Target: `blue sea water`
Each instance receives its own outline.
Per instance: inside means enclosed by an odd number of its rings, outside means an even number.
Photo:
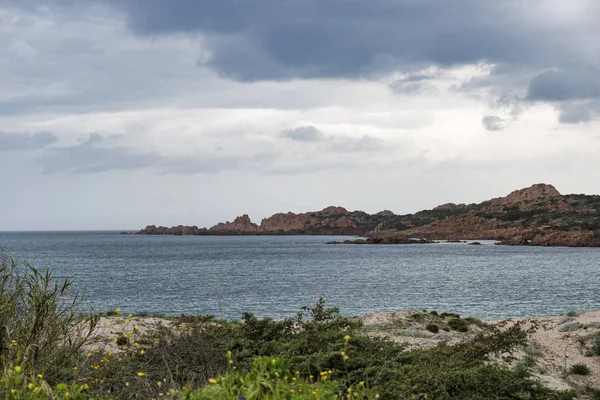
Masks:
[[[238,319],[244,311],[277,318],[294,315],[304,305],[314,304],[319,297],[324,297],[330,305],[340,307],[344,314],[357,315],[378,311],[405,309],[422,309],[455,312],[484,319],[561,314],[569,310],[600,309],[600,249],[485,246],[471,246],[462,244],[398,245],[325,245],[328,240],[342,240],[346,237],[300,236],[219,237],[127,236],[112,232],[0,232],[0,249],[16,259],[52,269],[58,277],[73,277],[78,288],[84,291],[88,304],[100,311],[113,310],[119,307],[125,313],[147,311],[171,315],[208,313]]]

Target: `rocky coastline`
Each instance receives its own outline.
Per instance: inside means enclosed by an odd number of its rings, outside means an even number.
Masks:
[[[496,198],[477,204],[462,204],[446,203],[432,209],[404,215],[397,215],[387,209],[372,215],[362,211],[350,211],[340,206],[331,206],[319,211],[303,213],[279,213],[263,219],[260,224],[252,222],[247,214],[242,215],[229,222],[219,223],[209,228],[181,225],[170,227],[150,225],[134,234],[141,235],[195,235],[199,236],[266,235],[339,235],[360,237],[355,240],[343,242],[339,244],[425,244],[437,241],[461,242],[467,240],[494,240],[504,245],[587,247],[600,247],[600,196],[579,194],[563,195],[552,185],[537,184],[515,191],[504,197]],[[121,232],[128,235],[134,232]]]

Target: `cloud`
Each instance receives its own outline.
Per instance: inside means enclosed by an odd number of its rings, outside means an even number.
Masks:
[[[145,169],[153,169],[162,174],[190,175],[195,174],[207,174],[236,169],[246,169],[259,166],[273,159],[273,154],[266,152],[261,152],[251,155],[222,155],[195,151],[193,156],[187,155],[159,155],[155,150],[147,151],[121,145],[118,144],[123,135],[112,135],[104,136],[97,133],[90,133],[86,139],[76,145],[56,147],[49,149],[38,159],[38,163],[42,166],[44,174],[71,173],[79,174],[88,173],[97,173],[109,171],[129,171]]]
[[[37,150],[45,148],[47,146],[58,141],[58,137],[54,134],[50,132],[22,133],[12,132],[6,132],[0,131],[0,152]]]
[[[339,135],[335,136],[331,135],[326,136],[319,130],[313,126],[302,126],[297,128],[285,130],[280,133],[280,137],[302,142],[319,142],[321,147],[329,151],[335,153],[345,153],[368,152],[383,150],[386,146],[385,142],[379,138],[369,135],[365,135],[358,137],[353,137],[345,135]]]
[[[380,139],[369,135],[365,135],[358,138],[348,137],[334,138],[330,147],[330,151],[346,153],[367,152],[373,152],[382,150],[386,148],[386,143]]]
[[[121,146],[107,146],[103,144],[114,142],[111,138],[106,138],[96,133],[91,133],[87,139],[79,144],[71,146],[63,146],[50,149],[37,160],[42,165],[44,174],[53,174],[61,172],[92,173],[115,170],[132,170],[152,166],[161,161],[161,157],[153,152],[144,152]]]
[[[598,72],[578,71],[568,70],[570,71],[557,70],[559,71],[546,71],[534,77],[529,84],[527,96],[528,100],[550,101],[550,102],[571,100],[596,98],[600,97],[600,79]]]
[[[504,129],[506,125],[506,120],[496,116],[487,115],[482,117],[482,123],[485,128],[489,131],[499,131]]]
[[[413,73],[415,74],[409,74],[403,78],[397,79],[390,83],[389,86],[392,91],[397,94],[416,94],[426,92],[435,92],[436,88],[429,83],[440,77],[435,74]]]
[[[313,126],[303,126],[295,128],[285,130],[280,133],[282,137],[297,141],[304,141],[309,142],[323,140],[323,133]]]
[[[592,118],[592,105],[588,103],[576,104],[572,104],[568,103],[561,106],[561,111],[559,117],[559,121],[562,123],[569,124],[588,123]]]

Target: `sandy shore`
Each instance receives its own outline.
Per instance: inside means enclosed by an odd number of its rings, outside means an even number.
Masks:
[[[550,387],[562,390],[584,388],[588,386],[600,389],[600,356],[590,356],[591,345],[600,334],[600,309],[571,316],[557,316],[510,319],[499,321],[485,321],[485,325],[509,325],[522,320],[525,329],[532,328],[533,332],[529,337],[528,346],[518,351],[516,356],[519,360],[534,363],[535,376]],[[387,337],[395,341],[406,345],[410,348],[425,348],[434,346],[443,340],[451,344],[467,340],[484,329],[473,325],[467,333],[452,332],[430,333],[425,328],[428,320],[418,322],[414,317],[418,311],[401,311],[369,314],[363,317],[363,323],[373,334]],[[586,376],[576,375],[567,373],[571,365],[580,363],[589,366],[590,374]]]

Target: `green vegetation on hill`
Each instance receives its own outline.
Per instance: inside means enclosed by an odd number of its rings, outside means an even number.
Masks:
[[[89,333],[98,322],[96,317],[77,317],[77,296],[69,292],[70,282],[57,283],[49,272],[44,272],[3,259],[0,263],[0,296],[2,332],[0,336],[0,391],[6,399],[133,399],[169,398],[177,399],[425,399],[573,399],[573,393],[551,391],[533,380],[526,366],[498,362],[526,344],[526,332],[517,324],[505,330],[491,328],[484,330],[472,340],[452,346],[443,343],[430,349],[408,351],[401,345],[364,332],[359,319],[342,316],[336,308],[328,308],[321,299],[313,307],[305,307],[295,317],[277,321],[268,318],[260,319],[245,313],[241,321],[222,321],[211,316],[181,317],[170,320],[170,325],[142,334],[137,329],[109,337],[112,347],[102,347],[102,343],[91,344]],[[447,315],[439,316],[449,327],[460,331],[478,321]]]

